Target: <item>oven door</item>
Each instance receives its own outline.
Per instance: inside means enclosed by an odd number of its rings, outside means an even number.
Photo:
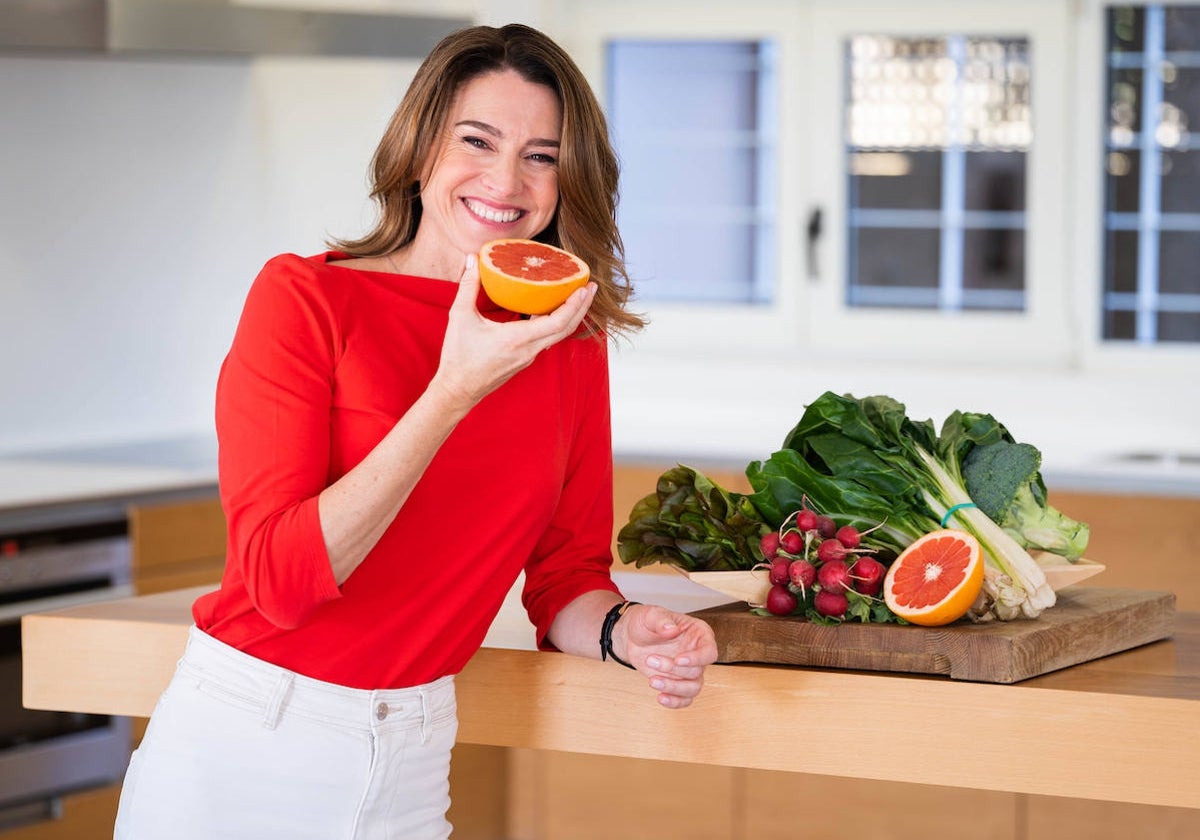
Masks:
[[[131,751],[130,720],[126,717],[26,709],[22,703],[22,683],[20,615],[71,605],[113,599],[132,594],[128,579],[128,545],[122,537],[81,544],[15,552],[0,559],[0,617],[0,829],[56,815],[60,795],[121,782]],[[24,576],[21,587],[13,586],[16,578]],[[36,585],[30,585],[30,575],[37,576]]]

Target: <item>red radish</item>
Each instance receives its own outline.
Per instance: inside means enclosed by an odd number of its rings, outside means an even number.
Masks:
[[[797,559],[792,562],[789,567],[789,577],[790,581],[793,585],[805,590],[813,585],[816,579],[817,571],[815,567],[809,562],[803,559]]]
[[[774,559],[780,547],[780,535],[774,531],[763,536],[760,540],[760,549],[765,559],[769,561]]]
[[[824,563],[844,560],[847,554],[847,549],[838,539],[826,539],[819,544],[817,550],[817,556],[820,561]]]
[[[767,596],[766,607],[771,614],[779,616],[788,615],[794,611],[798,604],[798,598],[784,585],[777,584],[772,586]]]
[[[817,593],[814,599],[814,608],[821,615],[833,618],[840,618],[844,616],[849,607],[849,601],[843,593],[823,589]]]
[[[804,536],[799,532],[794,530],[790,530],[783,535],[780,542],[783,551],[793,555],[798,555],[802,553],[804,549]]]
[[[829,591],[841,593],[850,588],[852,583],[849,567],[844,561],[839,559],[823,563],[818,570],[817,579],[822,591]]]
[[[770,582],[777,585],[782,585],[787,583],[789,579],[789,569],[790,561],[785,558],[777,558],[771,564],[768,577]]]
[[[836,535],[837,528],[836,524],[830,516],[820,515],[817,518],[817,523],[816,528],[821,537],[828,539],[832,538]]]
[[[802,532],[817,530],[818,518],[816,513],[808,509],[804,509],[796,513],[796,527]]]
[[[850,525],[845,525],[838,529],[835,535],[836,539],[847,548],[852,549],[857,548],[860,544],[860,535],[857,529]]]
[[[869,596],[875,596],[880,592],[887,569],[883,564],[871,557],[865,556],[859,558],[854,564],[851,570],[851,576],[854,581],[854,587],[856,591]]]

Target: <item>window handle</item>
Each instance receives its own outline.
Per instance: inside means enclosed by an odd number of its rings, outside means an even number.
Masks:
[[[806,253],[807,275],[809,279],[815,281],[819,279],[819,270],[817,245],[822,233],[822,210],[818,206],[810,211],[806,227]]]

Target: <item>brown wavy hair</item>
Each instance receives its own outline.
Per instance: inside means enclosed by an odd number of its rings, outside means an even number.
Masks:
[[[477,26],[457,31],[444,38],[424,60],[389,123],[373,157],[371,198],[379,205],[379,216],[374,228],[361,239],[335,240],[329,244],[354,257],[383,256],[413,241],[421,219],[420,176],[441,135],[455,96],[465,83],[483,74],[511,69],[529,82],[552,89],[561,104],[563,116],[561,143],[558,156],[558,204],[551,222],[535,239],[574,252],[588,264],[598,288],[588,315],[595,327],[608,334],[634,331],[645,325],[642,316],[626,310],[633,289],[624,264],[624,248],[616,223],[619,167],[602,110],[580,69],[564,50],[543,33],[518,23],[501,27]]]

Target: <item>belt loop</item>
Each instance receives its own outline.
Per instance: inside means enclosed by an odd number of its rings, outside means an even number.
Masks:
[[[282,670],[275,688],[268,702],[263,721],[263,726],[268,729],[275,729],[280,718],[283,704],[290,690],[293,680],[293,674],[287,670]]]
[[[430,742],[432,733],[432,723],[430,710],[426,690],[422,687],[419,691],[421,709],[421,739],[422,745],[426,745]]]

